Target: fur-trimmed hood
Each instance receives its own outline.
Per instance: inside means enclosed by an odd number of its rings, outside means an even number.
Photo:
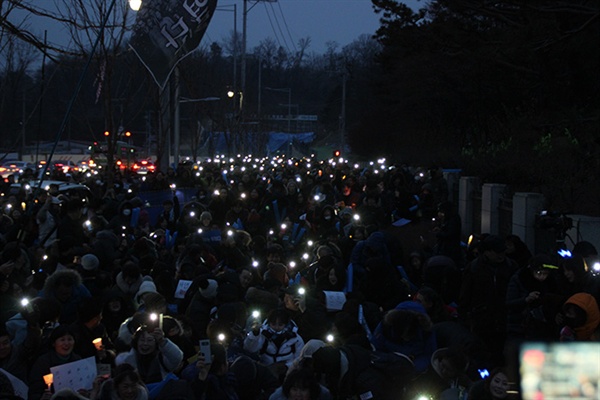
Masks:
[[[55,272],[48,276],[44,284],[43,293],[48,294],[53,294],[58,285],[62,283],[73,287],[79,287],[82,283],[82,278],[80,274],[75,270],[69,269],[62,269]]]

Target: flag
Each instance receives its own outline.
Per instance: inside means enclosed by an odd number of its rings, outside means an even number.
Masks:
[[[170,75],[179,61],[195,49],[199,44],[206,30],[217,5],[217,0],[144,0],[136,18],[130,47],[149,71],[162,90],[168,81]]]
[[[105,75],[106,67],[106,60],[102,60],[104,61],[101,63],[94,85],[96,86],[96,91],[95,104],[97,104],[99,100],[101,93]]]

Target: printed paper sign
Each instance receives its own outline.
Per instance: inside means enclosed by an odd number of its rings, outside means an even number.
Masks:
[[[25,399],[29,398],[28,397],[28,386],[22,381],[4,369],[0,368],[0,373],[5,375],[8,379],[12,385],[15,396]]]
[[[192,283],[192,281],[188,280],[179,280],[174,296],[177,299],[182,299],[186,296],[185,295]]]
[[[341,311],[346,301],[346,297],[343,292],[333,291],[324,291],[325,297],[325,301],[326,307],[328,311]]]
[[[90,357],[85,359],[73,362],[50,368],[53,378],[54,387],[55,391],[69,388],[75,391],[82,389],[89,390],[93,388],[93,382],[97,375],[96,362],[95,357]]]

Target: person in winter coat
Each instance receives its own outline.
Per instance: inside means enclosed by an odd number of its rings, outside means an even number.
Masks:
[[[164,337],[164,334],[161,328],[157,327],[152,331],[146,326],[141,326],[133,335],[131,351],[117,355],[115,362],[117,366],[127,363],[135,367],[145,383],[152,383],[162,381],[168,373],[175,371],[180,365],[183,359],[183,352],[172,342]]]
[[[148,276],[142,276],[140,267],[134,261],[126,261],[115,279],[115,287],[117,287],[128,300],[134,302],[134,297],[138,292],[144,280],[153,280]]]
[[[11,343],[11,339],[3,324],[0,324],[0,368],[16,377],[24,382],[27,382],[27,359],[24,354],[22,346],[15,346]]]
[[[102,376],[98,376],[94,382],[94,386],[89,400],[148,400],[148,391],[141,378],[133,366],[126,364],[122,364],[114,370],[112,378],[108,379]]]
[[[293,320],[291,320],[287,311],[283,309],[276,309],[270,313],[261,327],[255,324],[244,340],[244,350],[250,353],[258,353],[260,360],[264,365],[273,366],[275,371],[286,370],[292,363],[295,359],[299,357],[304,344],[302,337],[297,334],[297,327]]]
[[[437,349],[435,334],[432,329],[432,325],[431,321],[422,305],[413,301],[406,301],[401,303],[393,310],[391,310],[386,314],[373,333],[371,341],[377,350],[387,352],[398,352],[407,356],[413,361],[416,372],[424,372],[430,365],[430,361],[434,351]]]
[[[550,257],[542,253],[531,258],[526,268],[519,269],[511,278],[507,290],[506,300],[507,314],[507,339],[505,347],[505,355],[509,377],[516,379],[519,365],[519,352],[520,344],[526,340],[552,340],[556,338],[558,329],[554,321],[554,317],[560,309],[561,301],[554,275],[558,268]]]
[[[78,304],[85,299],[91,297],[89,290],[83,285],[81,276],[78,272],[68,269],[56,271],[47,278],[40,297],[58,300],[61,305],[61,313],[59,319],[59,323],[68,324],[75,322],[77,315]]]
[[[319,302],[309,291],[304,294],[300,294],[304,288],[297,284],[293,284],[286,288],[284,294],[283,303],[287,311],[290,312],[291,318],[298,327],[298,333],[304,340],[317,339],[322,339],[326,335],[330,328],[331,322],[324,305]]]
[[[499,368],[492,371],[488,377],[473,384],[469,391],[467,398],[471,400],[501,400],[512,399],[516,397],[509,394],[510,386],[506,371],[500,368]]]
[[[458,304],[458,313],[471,330],[485,341],[492,354],[497,365],[503,365],[503,351],[506,338],[506,296],[509,280],[518,268],[516,262],[506,257],[505,252],[506,248],[504,240],[495,235],[489,235],[480,244],[481,254],[464,269]]]
[[[559,281],[559,287],[566,298],[580,292],[588,293],[594,296],[599,305],[600,303],[600,279],[593,275],[585,258],[581,255],[574,253],[571,257],[563,259],[560,268],[562,273],[558,275]]]
[[[320,385],[318,380],[312,370],[308,368],[302,368],[293,371],[286,376],[282,386],[275,391],[269,398],[269,400],[290,400],[305,399],[328,400],[332,398],[327,388]]]
[[[433,230],[436,236],[436,254],[450,257],[458,267],[463,265],[463,255],[461,247],[461,220],[460,216],[456,211],[454,205],[450,202],[446,201],[439,204],[437,212],[439,223]]]
[[[28,396],[29,400],[39,400],[48,388],[43,379],[43,376],[51,373],[50,368],[61,365],[80,360],[82,358],[74,352],[75,341],[72,333],[66,325],[59,325],[52,333],[50,337],[50,351],[37,358],[31,368],[29,376],[29,389]]]
[[[512,276],[508,286],[506,298],[507,314],[507,331],[509,338],[525,338],[533,340],[549,340],[556,337],[556,327],[553,321],[553,316],[560,310],[561,302],[555,274],[558,268],[549,256],[541,254],[532,257],[526,268],[522,268]]]
[[[75,352],[83,358],[96,357],[97,363],[112,364],[116,355],[114,346],[107,334],[106,329],[102,323],[102,313],[103,305],[99,299],[91,298],[85,300],[80,304],[77,321],[69,326],[75,340]],[[101,338],[101,345],[99,349],[93,342],[97,338]]]
[[[190,383],[193,392],[196,400],[202,400],[206,399],[215,400],[238,400],[238,396],[235,389],[235,376],[229,370],[225,348],[220,344],[212,343],[210,347],[211,356],[211,360],[205,359],[203,355],[199,355],[197,363],[189,365],[182,371],[181,378]]]
[[[561,341],[596,341],[600,340],[600,309],[594,297],[587,293],[577,293],[569,298],[562,307],[562,311],[557,317],[557,321],[563,328],[561,329],[560,336]]]

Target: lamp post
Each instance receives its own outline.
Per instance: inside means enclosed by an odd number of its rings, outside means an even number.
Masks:
[[[237,4],[226,4],[228,5],[223,5],[216,8],[216,11],[220,11],[233,12],[234,18],[234,29],[233,58],[233,91],[235,92],[237,89],[237,70],[238,48],[237,23]],[[234,9],[229,9],[228,7],[232,7]]]
[[[260,2],[277,2],[277,0],[255,0],[253,5],[249,9],[247,4],[249,0],[243,0],[242,23],[242,39],[241,72],[241,92],[245,91],[246,75],[246,59],[247,37],[247,15],[250,10]]]
[[[228,98],[233,99],[236,95],[239,97],[238,108],[240,115],[243,109],[243,92],[241,91],[237,92],[233,90],[229,90],[227,93]]]

